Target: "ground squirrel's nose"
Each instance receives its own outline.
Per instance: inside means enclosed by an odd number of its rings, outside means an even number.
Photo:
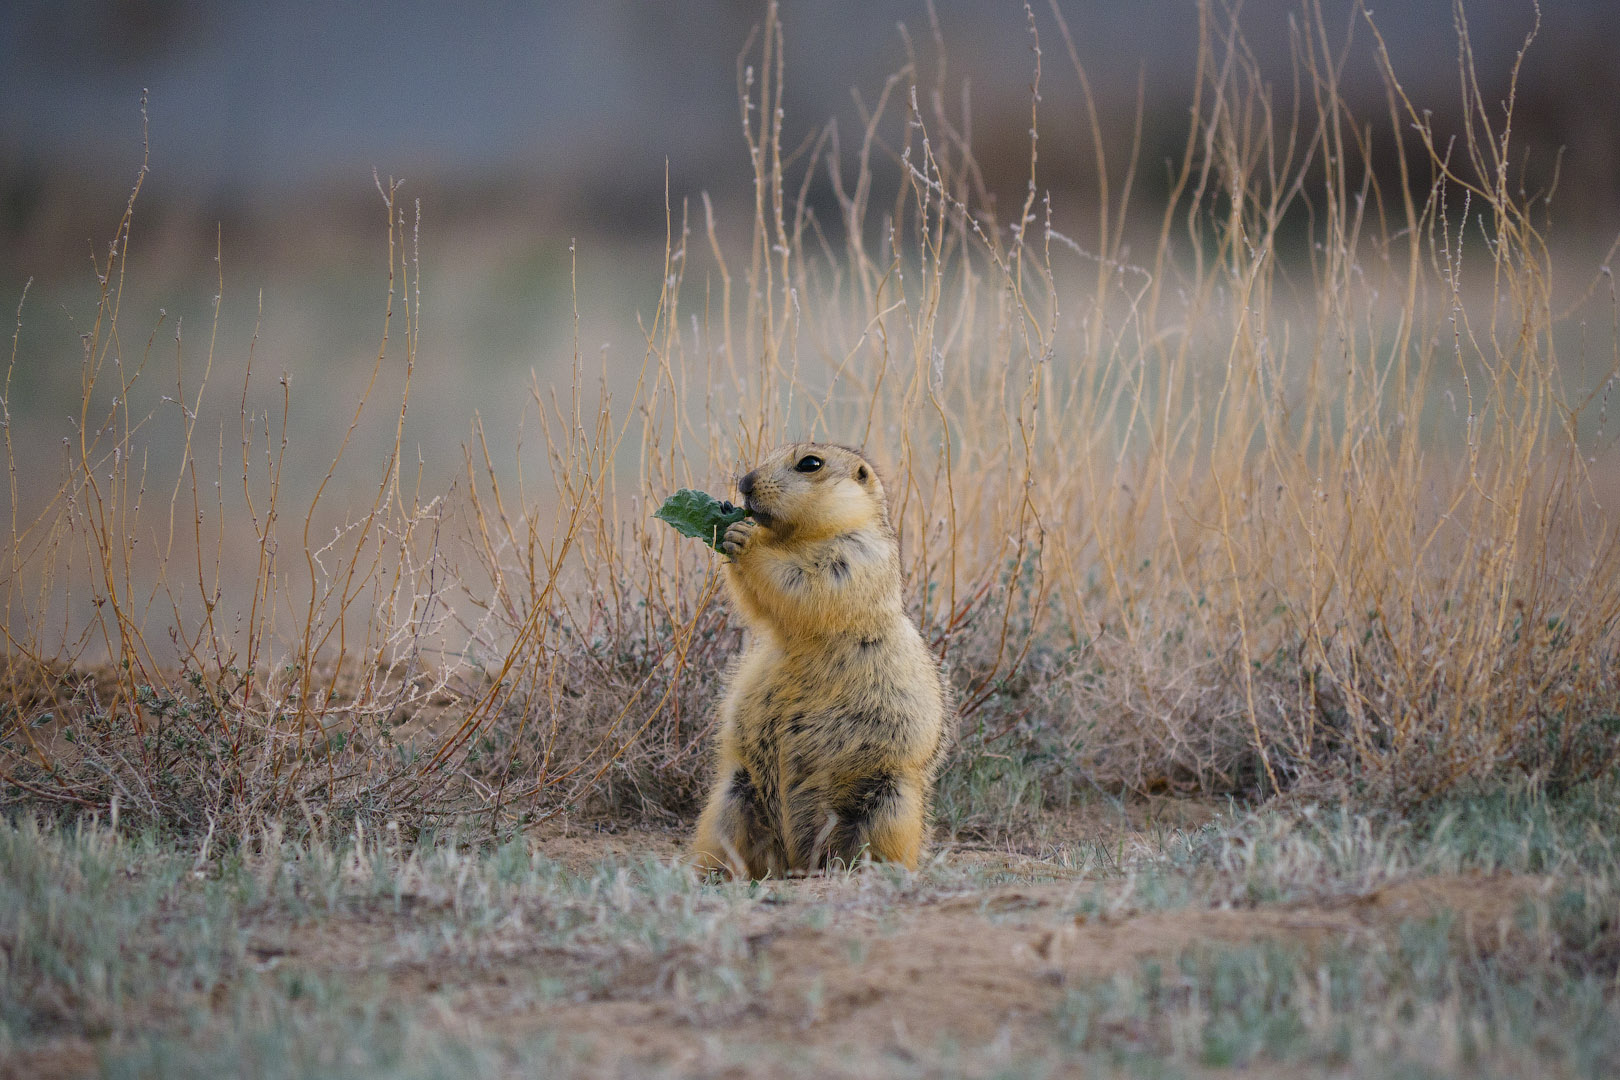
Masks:
[[[751,495],[755,485],[756,472],[750,472],[741,478],[738,484],[740,492],[745,496]]]

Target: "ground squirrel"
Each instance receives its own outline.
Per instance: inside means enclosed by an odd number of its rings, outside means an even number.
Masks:
[[[923,848],[931,791],[945,745],[950,696],[939,665],[904,609],[897,541],[880,478],[858,451],[836,445],[800,443],[776,449],[738,484],[752,519],[731,526],[722,537],[730,595],[751,636],[731,673],[720,711],[716,777],[693,842],[699,867],[754,878],[822,868],[836,860],[848,865],[865,856],[915,867]]]

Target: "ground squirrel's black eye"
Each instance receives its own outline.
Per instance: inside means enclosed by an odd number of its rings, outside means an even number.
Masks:
[[[860,482],[864,483],[868,479],[869,473],[867,468],[864,465],[857,468],[856,479]]]
[[[796,471],[803,473],[811,473],[820,470],[824,464],[822,459],[813,455],[806,455],[797,462],[794,467]]]

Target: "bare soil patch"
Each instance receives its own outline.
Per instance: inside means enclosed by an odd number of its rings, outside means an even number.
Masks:
[[[717,967],[704,949],[675,947],[650,955],[632,943],[560,947],[522,926],[496,927],[459,951],[434,948],[429,955],[400,944],[419,932],[424,911],[411,899],[307,927],[266,924],[250,948],[267,965],[291,965],[354,980],[385,980],[388,995],[421,1007],[449,1032],[525,1044],[547,1038],[586,1075],[767,1076],[803,1073],[855,1076],[951,1063],[954,1070],[1036,1054],[1053,1043],[1056,1010],[1066,988],[1136,970],[1145,960],[1174,957],[1185,950],[1272,941],[1315,951],[1392,935],[1402,923],[1451,913],[1453,932],[1477,941],[1509,941],[1524,900],[1547,894],[1551,880],[1522,874],[1419,877],[1362,894],[1301,902],[1088,915],[1079,900],[1097,888],[1054,859],[1005,850],[945,847],[941,859],[980,871],[966,888],[909,881],[884,868],[762,884],[736,917],[744,948]],[[669,860],[679,854],[682,835],[648,829],[610,833],[554,824],[532,837],[542,852],[572,868],[585,869],[610,856]]]
[[[783,905],[806,902],[812,897],[833,904],[838,914],[827,928],[773,931],[767,914],[749,940],[773,973],[770,984],[741,1005],[707,1011],[667,982],[634,983],[652,972],[636,972],[601,1000],[560,1003],[550,1014],[506,1015],[503,1023],[550,1025],[606,1075],[621,1075],[655,1067],[683,1075],[768,1076],[776,1065],[727,1060],[723,1048],[749,1045],[797,1048],[806,1067],[836,1075],[863,1076],[876,1059],[926,1063],[948,1048],[971,1062],[977,1048],[994,1047],[999,1058],[1051,1045],[1054,1012],[1065,986],[1135,969],[1142,961],[1205,945],[1250,943],[1271,938],[1312,948],[1392,933],[1401,922],[1452,912],[1460,933],[1509,936],[1520,902],[1549,888],[1544,878],[1505,876],[1422,879],[1327,904],[1284,904],[1242,909],[1172,911],[1114,919],[1077,916],[1072,911],[1073,889],[1061,884],[1035,884],[925,900],[910,908],[875,909],[861,903],[859,882],[819,880],[788,884],[781,892]]]

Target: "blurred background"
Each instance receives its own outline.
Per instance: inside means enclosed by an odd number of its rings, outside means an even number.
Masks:
[[[250,344],[266,384],[290,371],[301,428],[316,436],[341,426],[375,355],[386,288],[386,231],[372,174],[404,178],[407,216],[421,208],[423,393],[438,420],[412,432],[451,473],[474,411],[499,424],[514,422],[530,370],[545,380],[572,356],[569,243],[577,238],[582,353],[615,365],[641,362],[635,317],[653,310],[662,278],[666,168],[674,214],[707,191],[728,235],[747,235],[752,179],[739,126],[737,57],[765,11],[761,3],[720,0],[531,5],[208,3],[201,0],[9,0],[0,10],[0,301],[14,309],[31,277],[12,394],[13,427],[44,469],[79,396],[79,336],[95,313],[91,252],[104,253],[142,158],[141,92],[149,91],[151,166],[136,213],[123,331],[182,330],[181,363],[203,363],[216,294],[223,294],[215,352],[222,418],[231,417]],[[1619,5],[1612,0],[1546,0],[1518,89],[1516,140],[1533,184],[1560,177],[1552,221],[1589,275],[1620,221]],[[1144,119],[1138,205],[1152,205],[1186,136],[1198,22],[1192,0],[1059,0],[1089,74],[1115,165],[1128,153],[1140,79]],[[791,0],[784,4],[787,148],[836,121],[848,147],[888,77],[916,55],[924,86],[938,74],[929,9],[918,0],[833,4]],[[990,190],[1004,205],[1022,198],[1027,172],[1032,40],[1022,4],[939,0],[947,92],[969,103],[974,144]],[[1045,53],[1039,169],[1064,230],[1084,243],[1096,186],[1079,87],[1045,2],[1033,6]],[[1373,10],[1411,97],[1453,131],[1461,112],[1451,0],[1403,0]],[[1465,9],[1489,108],[1506,95],[1514,57],[1538,16],[1532,0],[1477,0]],[[1355,113],[1388,132],[1386,97],[1366,23],[1346,0],[1326,0],[1327,25],[1350,40],[1343,79]],[[1288,95],[1291,2],[1252,0],[1242,14],[1247,40]],[[808,191],[829,231],[838,226],[824,175]]]
[[[737,55],[764,12],[761,3],[718,0],[657,4],[612,0],[576,5],[209,3],[198,0],[9,0],[0,10],[0,232],[9,271],[19,262],[46,273],[80,262],[86,228],[113,211],[140,158],[139,95],[150,88],[153,165],[145,203],[167,238],[212,248],[215,223],[259,253],[301,257],[320,235],[372,225],[370,171],[407,176],[444,233],[522,218],[528,243],[595,230],[621,235],[662,230],[662,173],[667,159],[675,198],[706,188],[719,198],[748,194],[736,99]],[[1520,146],[1538,156],[1566,147],[1561,203],[1573,219],[1620,210],[1620,66],[1613,62],[1620,7],[1611,0],[1544,0],[1539,34],[1519,87]],[[1192,0],[1061,0],[1112,136],[1128,137],[1139,72],[1144,75],[1147,163],[1175,153],[1185,132],[1197,28]],[[886,76],[906,63],[908,34],[929,75],[934,61],[927,9],[920,0],[828,4],[790,1],[784,5],[789,142],[829,121],[856,122],[853,94],[874,101]],[[993,185],[1020,192],[1026,169],[1031,44],[1021,3],[942,0],[935,6],[948,53],[950,92],[969,84],[978,153]],[[1443,118],[1458,111],[1452,0],[1405,0],[1370,6],[1413,99]],[[1042,173],[1054,192],[1089,191],[1089,148],[1080,141],[1077,87],[1044,2],[1033,6],[1047,48]],[[1531,0],[1476,0],[1465,8],[1487,99],[1505,97],[1512,59],[1538,15]],[[1355,113],[1371,119],[1384,113],[1384,90],[1371,59],[1371,36],[1344,0],[1325,4],[1330,28],[1356,31],[1345,77]],[[1256,0],[1241,9],[1247,40],[1286,84],[1289,0]]]

